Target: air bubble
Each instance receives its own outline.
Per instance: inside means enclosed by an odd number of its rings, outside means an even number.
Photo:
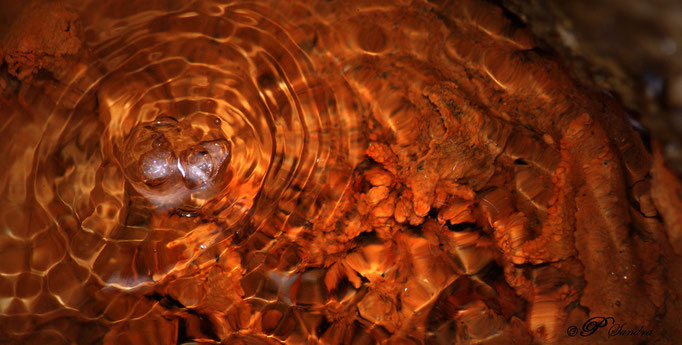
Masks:
[[[167,181],[172,175],[175,172],[176,160],[172,152],[166,149],[153,149],[142,155],[139,161],[139,171],[143,182],[150,186],[157,186]]]
[[[215,167],[219,167],[226,163],[228,163],[231,157],[231,145],[227,140],[223,139],[216,139],[218,140],[206,141],[199,144],[210,154],[213,161]]]
[[[158,126],[174,126],[178,125],[178,121],[174,118],[170,116],[166,115],[158,115],[154,121],[154,124]]]
[[[187,187],[194,188],[205,185],[211,180],[214,169],[213,161],[210,154],[204,147],[197,145],[183,152],[179,168]]]

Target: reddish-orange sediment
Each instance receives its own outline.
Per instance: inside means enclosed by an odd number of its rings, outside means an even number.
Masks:
[[[10,74],[20,80],[29,79],[41,69],[53,73],[57,78],[71,62],[68,60],[78,53],[82,44],[81,29],[77,14],[66,9],[63,1],[29,1],[14,19],[4,28],[0,38],[0,46],[4,47],[4,54],[0,48],[0,57],[4,57],[4,61]]]
[[[272,74],[262,73],[253,78],[263,92],[263,103],[299,128],[279,101],[295,94],[316,109],[343,103],[338,117],[359,121],[353,136],[332,136],[343,125],[323,117],[336,126],[308,135],[335,138],[316,145],[359,153],[357,162],[319,153],[315,164],[335,163],[296,179],[281,196],[267,186],[279,180],[239,187],[227,181],[228,188],[245,194],[268,191],[238,203],[234,194],[216,192],[222,200],[191,197],[198,209],[172,211],[159,207],[162,197],[147,198],[117,165],[115,157],[128,154],[113,129],[149,125],[148,119],[117,118],[117,112],[137,107],[125,92],[151,81],[114,76],[94,87],[98,95],[68,103],[78,123],[59,139],[59,149],[29,174],[16,164],[3,173],[5,200],[0,244],[0,343],[173,344],[193,341],[208,344],[455,344],[638,344],[642,342],[673,344],[680,338],[682,223],[682,183],[665,165],[655,141],[650,153],[615,99],[579,86],[553,57],[539,50],[529,32],[504,16],[501,9],[483,0],[436,4],[386,5],[380,10],[361,1],[300,4],[259,3],[232,15],[269,10],[288,20],[283,25],[300,52],[321,75],[341,77],[304,89],[305,78],[290,79],[292,95],[280,90]],[[32,15],[12,26],[2,45],[10,74],[29,83],[37,68],[72,77],[66,57],[78,53],[81,40],[73,30],[44,32],[78,21],[62,5],[50,3],[52,13],[42,27]],[[607,328],[587,337],[569,337],[567,329],[599,316],[654,331],[647,337],[609,336]],[[39,123],[40,118],[19,121],[23,102],[11,102],[0,107],[13,121],[0,134]],[[296,70],[287,51],[251,31],[247,34],[278,53],[284,70]],[[29,188],[50,190],[50,196],[26,196],[9,185],[34,178]],[[86,10],[107,12],[104,2],[81,7],[85,28],[98,28]],[[200,46],[191,58],[222,62],[218,53]],[[234,142],[229,175],[240,171],[239,141]],[[31,155],[3,142],[8,159]],[[106,31],[101,46],[87,58],[96,59],[107,54]],[[29,144],[49,140],[33,133],[22,140]],[[154,75],[171,81],[170,72],[159,68]],[[339,98],[329,101],[327,88],[336,88]],[[280,33],[265,19],[256,25]],[[177,86],[151,96],[179,93]],[[11,216],[29,211],[34,220]],[[23,96],[42,99],[31,89]],[[97,124],[85,121],[96,112]],[[179,30],[166,22],[163,30]],[[194,17],[189,11],[176,20]]]

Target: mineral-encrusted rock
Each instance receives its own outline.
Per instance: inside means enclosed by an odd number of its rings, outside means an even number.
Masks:
[[[525,22],[545,47],[558,52],[573,68],[576,75],[586,82],[614,93],[631,109],[634,115],[651,131],[651,135],[664,143],[663,150],[667,160],[680,176],[682,172],[682,3],[676,0],[649,1],[629,0],[584,0],[566,1],[556,0],[548,1],[502,0],[502,4]]]
[[[70,63],[69,59],[80,51],[82,43],[80,23],[77,14],[67,9],[62,1],[32,1],[24,6],[17,17],[9,24],[9,28],[3,30],[3,34],[0,38],[0,44],[4,49],[4,60],[9,73],[20,80],[30,80],[40,69],[50,72],[57,78]]]

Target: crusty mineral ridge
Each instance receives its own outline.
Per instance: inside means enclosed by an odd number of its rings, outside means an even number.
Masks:
[[[526,23],[536,36],[571,64],[575,75],[580,76],[582,80],[614,93],[635,113],[637,118],[652,132],[652,136],[664,143],[663,149],[666,159],[676,171],[678,176],[682,176],[682,5],[678,0],[661,0],[653,2],[644,2],[636,0],[581,0],[571,1],[501,0],[502,4]]]
[[[474,0],[421,2],[419,1],[262,1],[230,13],[249,24],[288,31],[277,39],[294,41],[321,75],[353,89],[361,113],[362,161],[353,167],[332,167],[350,173],[332,192],[340,196],[332,206],[308,201],[305,187],[289,207],[307,206],[331,211],[307,219],[294,212],[273,214],[257,228],[247,221],[234,228],[224,228],[224,220],[158,212],[127,182],[114,164],[102,164],[101,124],[116,115],[107,109],[107,94],[120,96],[146,81],[121,78],[100,84],[95,96],[72,109],[77,122],[59,138],[61,147],[37,167],[17,164],[46,138],[35,131],[45,125],[39,113],[22,117],[24,109],[12,100],[0,108],[14,120],[0,129],[0,136],[20,140],[21,148],[0,140],[0,150],[11,152],[12,166],[2,171],[0,242],[0,343],[33,344],[509,344],[677,344],[682,337],[682,277],[679,180],[664,163],[660,147],[655,141],[650,152],[627,120],[622,106],[608,95],[593,92],[572,80],[558,59],[540,50],[529,30],[520,27],[491,2]],[[216,42],[226,39],[220,29],[227,20],[195,20],[197,12],[221,13],[200,1],[185,14],[176,2],[168,1],[182,26],[159,20],[159,28],[191,31],[190,38],[212,33],[211,50],[193,49],[186,54],[218,56]],[[98,15],[127,17],[151,2],[110,3],[97,1],[80,5],[82,18],[92,37],[112,35],[114,31],[96,33]],[[588,336],[571,336],[571,325],[580,332],[592,317],[612,318],[608,326]],[[628,329],[650,329],[650,335],[609,335],[608,329],[617,323]],[[279,20],[278,27],[252,13],[268,10]],[[259,30],[242,30],[241,35],[271,43]],[[280,95],[267,77],[260,78],[270,98]],[[92,57],[116,50],[106,45]],[[19,76],[33,73],[23,67],[14,70]],[[31,89],[26,95],[41,100],[39,92]],[[156,17],[155,11],[134,18]],[[172,79],[158,69],[164,80]]]
[[[17,17],[11,18],[9,22],[3,24],[9,26],[4,28],[0,37],[0,44],[4,47],[4,59],[10,74],[21,80],[30,78],[41,69],[48,71],[58,76],[69,63],[67,59],[79,51],[82,44],[80,37],[80,25],[77,14],[65,8],[63,1],[53,0],[45,1],[35,0],[23,6]]]

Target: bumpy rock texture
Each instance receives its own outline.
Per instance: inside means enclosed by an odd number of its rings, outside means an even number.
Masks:
[[[572,80],[562,61],[539,47],[532,33],[488,1],[299,1],[197,2],[159,1],[42,3],[53,17],[41,23],[30,18],[5,29],[15,33],[4,41],[6,83],[0,108],[0,153],[9,166],[0,172],[0,343],[23,344],[633,344],[676,344],[682,337],[682,218],[682,183],[665,162],[665,145],[641,139],[617,99]],[[75,20],[74,12],[82,19],[84,36],[47,30]],[[594,316],[608,324],[587,336],[570,333],[573,325],[580,334]],[[616,323],[648,334],[610,334]],[[57,58],[87,50],[70,62]],[[36,40],[49,31],[51,40]]]
[[[502,4],[525,22],[537,37],[553,50],[559,52],[583,81],[612,92],[618,96],[638,119],[652,132],[652,136],[665,143],[663,150],[667,160],[677,172],[682,177],[682,3],[675,0],[649,1],[585,0],[570,1],[501,0]]]
[[[4,61],[10,74],[20,80],[29,79],[41,69],[59,76],[67,66],[68,60],[79,52],[82,43],[80,36],[82,36],[77,14],[66,9],[62,1],[30,1],[15,13],[16,17],[8,18],[0,36],[0,58],[4,56]]]

